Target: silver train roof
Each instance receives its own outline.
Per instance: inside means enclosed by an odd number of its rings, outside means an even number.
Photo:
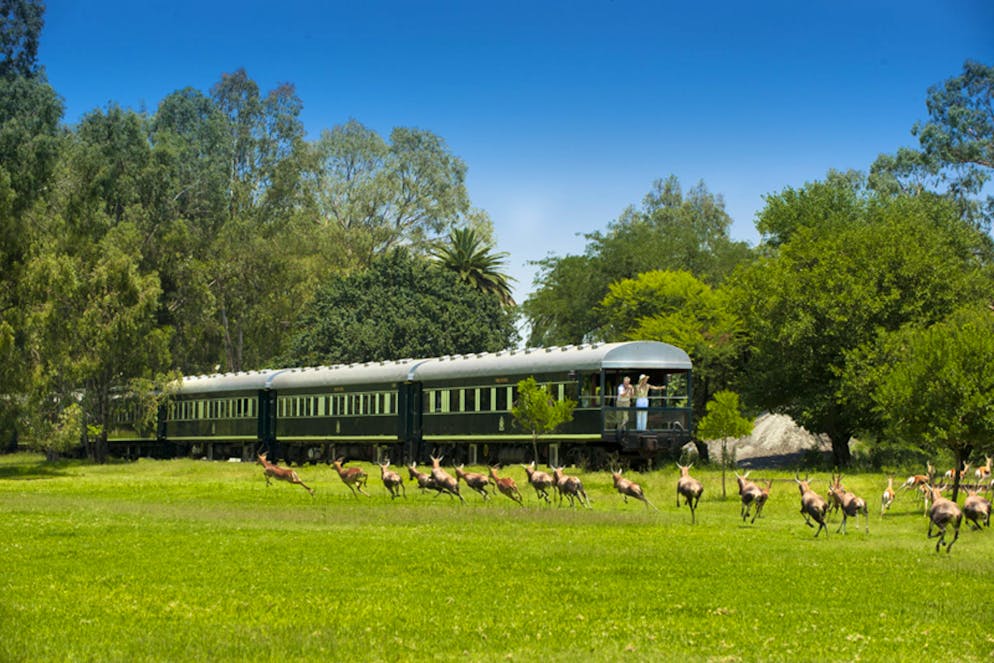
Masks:
[[[189,393],[276,389],[296,389],[342,385],[376,384],[420,381],[425,383],[500,375],[518,375],[575,370],[588,371],[637,369],[690,370],[693,364],[686,352],[669,344],[652,341],[633,341],[617,343],[601,343],[447,356],[443,357],[303,368],[289,368],[183,378],[180,392]]]

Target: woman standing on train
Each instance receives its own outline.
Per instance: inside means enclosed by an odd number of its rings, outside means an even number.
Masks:
[[[645,374],[639,375],[639,381],[635,388],[637,415],[636,430],[642,431],[647,429],[647,409],[649,405],[649,394],[650,390],[664,390],[666,386],[658,386],[652,385],[648,382],[649,376]]]

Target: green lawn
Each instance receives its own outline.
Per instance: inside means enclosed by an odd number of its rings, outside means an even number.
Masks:
[[[374,465],[368,465],[370,498],[355,499],[329,466],[296,468],[317,496],[282,482],[267,488],[258,465],[182,460],[103,465],[47,464],[34,455],[0,456],[0,590],[0,661],[434,660],[736,660],[889,661],[935,659],[984,662],[994,658],[994,582],[994,534],[964,528],[951,554],[936,553],[918,503],[901,494],[888,516],[879,516],[879,495],[887,481],[880,474],[845,477],[844,482],[870,502],[870,534],[850,522],[848,535],[836,534],[838,516],[831,522],[831,536],[815,539],[799,513],[799,493],[793,482],[777,481],[761,519],[743,525],[733,476],[722,501],[720,473],[694,469],[707,488],[694,526],[688,510],[675,506],[676,468],[630,477],[641,483],[660,511],[621,501],[606,473],[580,474],[594,504],[591,511],[539,504],[520,467],[507,468],[526,496],[524,509],[498,494],[490,504],[465,489],[467,504],[420,494],[409,482],[407,500],[390,500]],[[815,475],[814,488],[823,493],[828,475]],[[787,479],[793,474],[756,471],[752,474]]]

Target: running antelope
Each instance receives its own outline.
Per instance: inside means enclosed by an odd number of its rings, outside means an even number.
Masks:
[[[963,515],[957,504],[944,497],[939,488],[931,488],[932,505],[929,514],[929,525],[927,535],[929,539],[938,537],[936,552],[938,552],[941,546],[945,545],[948,553],[958,538]],[[946,530],[949,524],[953,524],[954,532],[953,540],[947,544],[945,540]],[[933,526],[938,528],[937,534],[933,535]]]
[[[416,469],[416,462],[412,462],[407,468],[409,472],[409,479],[417,481],[419,489],[423,494],[428,488],[440,492],[440,490],[435,484],[430,474],[428,474],[421,472]]]
[[[487,489],[490,483],[489,477],[481,473],[469,472],[464,471],[464,466],[460,464],[455,470],[457,477],[457,483],[460,479],[465,482],[469,488],[482,495],[485,501],[489,500],[490,496]]]
[[[963,470],[958,471],[954,468],[946,471],[944,475],[944,479],[948,481],[952,481],[958,476],[961,483],[970,466],[970,463],[964,463]]]
[[[344,456],[333,461],[333,466],[337,472],[344,484],[349,487],[355,497],[360,493],[369,497],[369,494],[364,490],[368,477],[366,472],[360,468],[356,467],[348,468],[343,468]]]
[[[569,475],[565,475],[562,467],[554,468],[553,479],[554,483],[559,495],[559,502],[560,506],[564,495],[569,500],[571,508],[575,506],[575,502],[579,501],[580,505],[591,509],[590,500],[586,493],[581,480],[577,477]]]
[[[302,482],[296,472],[288,468],[282,468],[268,461],[267,457],[267,453],[258,454],[258,458],[264,469],[263,470],[267,486],[271,485],[271,477],[294,484],[300,485],[307,490],[310,495],[314,496],[314,491]]]
[[[974,529],[981,530],[980,521],[985,526],[989,528],[990,524],[990,518],[991,502],[984,498],[978,495],[976,490],[969,490],[963,509],[964,516]]]
[[[865,501],[850,491],[846,490],[841,483],[841,473],[837,477],[833,476],[833,482],[829,489],[829,493],[834,495],[838,499],[843,516],[842,523],[836,532],[846,533],[847,518],[855,516],[857,529],[859,522],[859,514],[863,515],[866,532],[868,533],[868,508]]]
[[[489,474],[491,479],[498,489],[502,494],[516,502],[523,507],[523,500],[519,490],[513,478],[509,477],[501,477],[496,473],[500,466],[491,466]]]
[[[396,472],[389,470],[390,462],[388,458],[384,463],[379,465],[381,469],[381,477],[385,487],[391,495],[391,500],[403,494],[403,497],[406,498],[406,489],[404,485],[402,477]]]
[[[738,484],[741,501],[741,515],[744,522],[748,518],[751,510],[755,507],[755,511],[750,522],[754,523],[759,516],[763,506],[765,504],[764,493],[756,484],[748,480],[749,470],[743,475],[735,474]]]
[[[991,470],[992,458],[989,456],[985,456],[985,464],[976,468],[975,475],[978,484],[991,478]]]
[[[895,493],[893,487],[893,477],[888,477],[888,485],[884,490],[881,497],[881,517],[890,508],[895,498]]]
[[[918,489],[923,485],[931,485],[936,470],[929,460],[927,463],[927,472],[924,476],[918,474],[909,476],[901,487],[905,490],[912,489]]]
[[[548,494],[548,490],[554,485],[552,476],[545,472],[536,469],[534,460],[528,465],[523,465],[529,482],[535,490],[538,498],[542,499],[551,504],[551,501]]]
[[[703,491],[703,484],[689,475],[689,471],[693,465],[684,466],[677,464],[677,467],[681,470],[681,475],[677,483],[677,506],[679,509],[680,503],[680,497],[684,496],[686,505],[690,508],[692,515],[692,523],[696,523],[695,516],[696,508]]]
[[[450,475],[441,467],[440,462],[444,456],[437,457],[431,456],[433,466],[431,472],[431,477],[439,493],[447,493],[458,498],[461,502],[466,503],[460,492],[458,480]]]
[[[821,496],[810,488],[808,480],[801,480],[795,474],[795,480],[798,485],[801,496],[801,508],[800,512],[804,517],[807,525],[813,528],[812,519],[819,524],[815,536],[816,538],[824,528],[828,537],[828,531],[825,521],[825,516],[827,508],[827,501]]]
[[[622,476],[621,470],[612,471],[612,476],[615,488],[623,497],[626,504],[629,496],[643,503],[647,509],[651,506],[653,509],[658,510],[645,496],[643,490],[639,484],[627,479]]]

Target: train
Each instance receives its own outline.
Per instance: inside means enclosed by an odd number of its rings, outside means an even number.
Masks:
[[[265,449],[270,460],[294,464],[328,462],[339,457],[367,461],[424,462],[431,455],[445,455],[448,461],[468,464],[525,462],[602,467],[612,463],[633,467],[649,467],[675,455],[693,439],[692,362],[685,350],[657,341],[632,341],[507,350],[498,352],[299,368],[285,368],[185,377],[166,391],[154,426],[140,425],[135,402],[124,395],[116,399],[106,440],[109,454],[125,458],[190,456],[212,459],[252,459]],[[552,398],[576,402],[571,421],[537,437],[519,426],[512,413],[519,381],[531,377],[548,389]],[[617,387],[627,375],[633,383],[644,374],[651,384],[667,388],[653,392],[643,415],[617,401]]]

